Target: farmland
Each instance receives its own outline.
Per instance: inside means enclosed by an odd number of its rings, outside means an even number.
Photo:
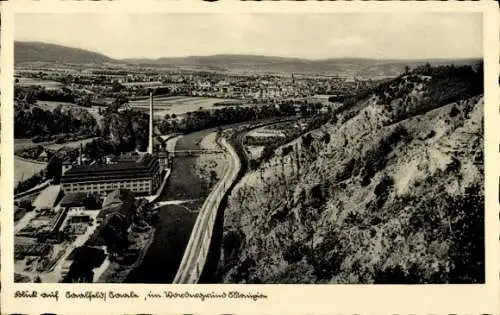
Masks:
[[[66,143],[58,144],[53,141],[45,142],[34,143],[34,142],[28,139],[14,139],[14,152],[18,152],[41,145],[46,149],[51,150],[58,150],[63,147],[72,148],[78,148],[81,144],[85,145],[90,142],[97,138],[90,138],[82,140],[68,142]]]
[[[248,133],[249,136],[256,137],[285,137],[285,136],[282,130],[275,129],[271,129],[266,126],[267,127],[263,127],[255,129]]]
[[[177,96],[171,97],[163,97],[155,97],[154,101],[155,111],[155,116],[162,119],[167,114],[174,114],[178,116],[186,113],[195,111],[200,108],[207,109],[213,108],[215,103],[226,101],[235,101],[230,99],[225,99],[202,97],[181,97]],[[149,99],[143,99],[141,100],[134,100],[129,102],[130,107],[147,110],[149,106]]]
[[[47,80],[42,80],[34,78],[22,77],[18,77],[20,78],[16,78],[19,82],[16,83],[16,85],[23,86],[27,86],[38,85],[44,87],[48,89],[55,89],[60,88],[64,85],[63,84],[59,82]]]
[[[36,163],[25,160],[18,157],[15,157],[15,164],[14,181],[14,185],[15,185],[24,179],[26,179],[39,172],[43,169],[45,168],[46,164],[44,163]]]
[[[78,148],[80,145],[81,144],[84,146],[88,143],[98,138],[96,137],[91,137],[93,138],[89,138],[81,140],[64,143],[60,144],[54,143],[46,146],[47,149],[52,150],[58,150],[64,147],[69,148]]]

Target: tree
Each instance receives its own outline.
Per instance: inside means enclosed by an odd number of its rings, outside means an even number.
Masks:
[[[47,177],[49,178],[53,178],[55,183],[59,183],[60,179],[62,175],[62,160],[56,155],[58,154],[54,154],[50,159],[47,166]]]
[[[217,173],[213,170],[211,170],[210,173],[209,177],[210,185],[211,186],[215,185],[215,184],[217,181]]]

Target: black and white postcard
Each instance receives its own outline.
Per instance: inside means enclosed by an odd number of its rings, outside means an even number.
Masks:
[[[107,314],[111,313],[194,314],[214,313],[317,314],[492,314],[499,310],[499,197],[498,12],[494,3],[419,3],[407,2],[227,3],[154,1],[115,3],[63,1],[59,3],[7,3],[2,8],[2,111],[2,196],[2,306],[5,313]]]

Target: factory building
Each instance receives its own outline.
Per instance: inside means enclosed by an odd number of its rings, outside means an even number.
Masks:
[[[97,193],[105,195],[117,189],[128,189],[138,194],[143,194],[150,195],[155,194],[161,183],[161,176],[165,161],[169,157],[154,152],[153,121],[153,100],[151,91],[150,99],[149,143],[147,153],[132,154],[121,156],[106,164],[80,165],[64,166],[61,180],[62,188],[65,194],[72,193]]]
[[[153,156],[149,154],[131,156],[136,159],[120,160],[114,164],[74,166],[63,174],[61,181],[64,193],[85,192],[105,194],[117,189],[124,188],[140,194],[154,194],[160,185],[161,177],[160,168],[158,160]]]

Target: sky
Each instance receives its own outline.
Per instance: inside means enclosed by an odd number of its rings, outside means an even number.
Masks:
[[[67,14],[17,14],[15,20],[15,39],[21,41],[40,41],[95,51],[116,59],[131,58],[149,58],[194,56],[221,54],[246,54],[303,58],[308,59],[353,58],[408,59],[441,58],[474,58],[483,56],[482,29],[482,15],[478,13],[400,13],[385,13],[265,14]]]

